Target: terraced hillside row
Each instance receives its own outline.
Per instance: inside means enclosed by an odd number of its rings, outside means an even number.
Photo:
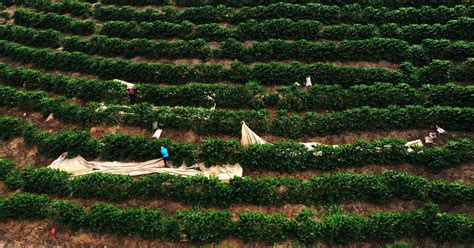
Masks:
[[[0,25],[0,243],[15,246],[48,245],[149,247],[208,245],[241,247],[271,245],[296,246],[368,246],[468,247],[474,245],[474,171],[474,3],[469,0],[415,1],[249,0],[46,0],[1,0]],[[169,166],[210,170],[232,165],[243,169],[242,176],[225,181],[201,175],[187,177],[158,173],[149,175],[94,173],[76,176],[47,166],[67,151],[68,159],[77,156],[93,161],[143,162],[163,158],[162,147],[166,147],[170,153]],[[243,121],[266,142],[249,145],[240,142]],[[162,129],[160,138],[152,137],[156,129]]]

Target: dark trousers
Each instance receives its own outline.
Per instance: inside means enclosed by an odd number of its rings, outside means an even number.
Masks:
[[[136,102],[136,94],[129,94],[129,99],[131,104],[135,104]]]
[[[167,158],[163,158],[163,159],[165,166],[165,167],[169,167],[168,166],[169,157],[165,157]]]

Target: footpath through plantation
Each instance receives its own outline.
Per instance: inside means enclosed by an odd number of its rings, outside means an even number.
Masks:
[[[295,0],[0,0],[0,245],[7,247],[43,246],[90,247],[157,247],[222,246],[241,247],[272,246],[467,247],[474,246],[474,4],[471,0],[408,1],[400,0],[375,1]]]

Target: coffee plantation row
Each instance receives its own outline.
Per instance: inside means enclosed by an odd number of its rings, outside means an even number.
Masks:
[[[366,6],[400,7],[403,6],[435,6],[444,5],[448,6],[463,5],[469,5],[473,2],[469,0],[450,0],[430,1],[416,0],[412,1],[398,0],[373,1],[361,0],[349,0],[347,1],[333,0],[259,0],[255,1],[251,0],[238,0],[240,1],[232,0],[142,0],[138,1],[126,0],[105,0],[103,1],[93,0],[86,1],[92,3],[100,2],[106,4],[129,5],[163,5],[174,4],[178,6],[187,7],[209,5],[225,5],[237,7],[249,6],[268,5],[276,3],[316,3],[336,5],[342,6],[352,4],[360,4]]]
[[[319,21],[309,20],[301,20],[295,21],[284,18],[260,21],[256,20],[250,20],[241,23],[236,27],[223,27],[216,23],[208,24],[194,24],[188,21],[177,23],[159,21],[149,22],[140,22],[112,21],[103,23],[98,31],[96,31],[96,23],[89,20],[85,21],[70,17],[53,13],[37,13],[23,9],[15,10],[13,17],[17,25],[39,28],[51,28],[80,35],[90,35],[96,33],[113,37],[134,38],[167,39],[171,38],[190,39],[202,38],[210,41],[220,41],[232,38],[243,40],[288,39],[305,39],[309,40],[326,39],[334,40],[351,39],[366,39],[376,37],[404,39],[409,42],[420,42],[425,39],[473,39],[474,35],[473,27],[474,23],[474,18],[462,17],[448,21],[446,24],[426,24],[398,25],[394,23],[377,26],[372,24],[337,25],[325,26]]]
[[[0,203],[0,221],[6,245],[89,246],[253,246],[381,246],[402,240],[420,247],[445,246],[471,246],[474,242],[474,188],[471,168],[474,158],[474,4],[471,0],[252,0],[0,0]],[[135,164],[163,163],[172,174],[147,174],[150,170],[127,174],[120,165],[129,166]],[[85,164],[110,167],[114,173],[69,174],[70,164]],[[219,177],[195,175],[196,170],[220,172]],[[229,166],[236,169],[238,176],[222,178]]]
[[[436,60],[424,67],[416,67],[409,63],[404,63],[399,70],[391,70],[379,68],[363,68],[344,66],[337,66],[326,63],[303,64],[298,62],[293,62],[289,64],[269,63],[259,63],[251,66],[245,65],[240,62],[235,62],[228,66],[217,64],[177,65],[165,64],[139,63],[124,60],[100,57],[94,57],[78,52],[54,51],[47,49],[38,49],[24,46],[11,42],[0,40],[0,55],[13,61],[32,64],[45,69],[79,72],[98,76],[104,79],[110,79],[119,78],[123,80],[146,83],[156,83],[179,84],[195,81],[206,83],[226,82],[243,83],[254,81],[269,85],[288,84],[297,81],[303,82],[306,76],[311,76],[320,84],[341,84],[346,85],[361,84],[369,82],[379,82],[398,83],[404,81],[411,81],[417,84],[438,83],[445,83],[451,81],[474,81],[474,58],[470,58],[461,65],[456,65],[450,61]]]
[[[5,132],[0,136],[4,141],[16,137],[23,137],[26,143],[37,147],[40,154],[46,157],[55,158],[59,157],[63,152],[68,151],[70,156],[81,155],[88,159],[92,159],[100,157],[107,160],[146,160],[155,159],[163,145],[169,148],[174,154],[172,161],[178,165],[185,163],[189,165],[200,162],[206,165],[218,165],[239,163],[247,170],[255,170],[262,169],[280,171],[302,171],[310,169],[328,170],[349,167],[360,167],[373,164],[383,165],[408,164],[425,167],[434,171],[438,171],[471,162],[474,158],[474,144],[470,139],[451,140],[444,147],[428,148],[417,147],[409,148],[405,146],[406,140],[400,139],[386,139],[369,142],[360,141],[335,147],[328,145],[316,145],[312,150],[308,150],[304,145],[294,142],[281,142],[272,144],[256,145],[247,148],[241,147],[236,140],[207,139],[200,145],[164,139],[157,140],[141,136],[130,136],[118,134],[108,135],[100,139],[94,139],[87,131],[76,131],[64,130],[54,135],[40,129],[36,126],[25,122],[20,118],[5,116],[0,116],[0,126]]]
[[[346,244],[350,242],[369,241],[384,241],[405,238],[431,238],[439,242],[473,242],[473,233],[474,220],[469,216],[460,214],[441,212],[437,205],[427,204],[422,208],[409,211],[383,211],[371,213],[367,218],[357,215],[352,215],[337,213],[322,216],[319,221],[313,220],[315,214],[309,210],[304,210],[294,219],[286,218],[280,214],[267,215],[257,212],[246,211],[239,213],[237,220],[233,220],[229,211],[180,211],[170,215],[166,215],[159,209],[153,210],[145,208],[132,208],[122,209],[115,205],[98,202],[87,209],[79,204],[66,200],[51,200],[47,196],[23,193],[0,198],[0,220],[18,219],[29,220],[48,220],[55,221],[74,230],[84,229],[98,233],[107,233],[119,235],[137,235],[149,239],[159,239],[173,241],[179,241],[185,238],[193,243],[206,242],[214,242],[227,238],[234,237],[247,241],[257,241],[269,244],[293,239],[308,244],[313,244],[317,241],[323,241],[332,244]]]
[[[4,180],[7,189],[14,191],[20,188],[25,192],[50,194],[90,199],[96,199],[122,201],[128,199],[156,200],[161,199],[166,199],[184,202],[191,205],[228,207],[231,203],[244,203],[260,205],[286,204],[290,203],[310,205],[355,201],[366,201],[382,204],[395,199],[404,200],[417,200],[451,204],[474,204],[474,189],[473,185],[441,180],[430,181],[424,177],[390,171],[379,174],[366,174],[338,173],[325,176],[316,176],[304,180],[285,177],[233,178],[227,183],[222,183],[216,178],[208,178],[200,176],[195,176],[186,178],[167,174],[157,174],[134,179],[130,176],[96,173],[70,178],[70,174],[48,168],[40,168],[28,167],[17,171],[15,164],[8,161],[0,159],[0,180]]]
[[[271,116],[267,110],[216,110],[187,107],[160,107],[154,108],[149,104],[143,103],[130,106],[108,105],[102,106],[98,103],[91,102],[83,106],[72,103],[67,103],[65,98],[52,99],[43,92],[22,91],[6,86],[0,86],[0,106],[40,112],[47,115],[51,113],[58,118],[68,122],[73,122],[88,126],[98,124],[126,124],[148,128],[156,121],[160,127],[191,130],[201,134],[239,134],[242,120],[248,123],[258,132],[294,138],[341,133],[345,131],[356,131],[386,129],[410,129],[423,128],[434,125],[449,126],[452,131],[473,131],[472,121],[474,114],[474,108],[466,108],[439,106],[428,108],[418,105],[397,106],[393,105],[383,108],[373,108],[367,107],[355,108],[342,111],[319,114],[312,112],[307,112],[303,115],[295,114],[289,114],[285,111],[278,111],[276,116]],[[292,129],[288,129],[290,125]]]
[[[462,61],[474,56],[474,43],[462,41],[452,42],[448,40],[439,40],[427,39],[420,45],[410,45],[404,41],[395,39],[377,38],[362,40],[345,40],[338,44],[331,42],[313,42],[302,40],[291,42],[283,40],[271,40],[260,42],[255,42],[248,46],[234,39],[229,39],[220,43],[218,49],[212,49],[209,43],[201,39],[182,41],[157,41],[142,39],[125,40],[118,38],[112,38],[102,35],[94,35],[87,39],[76,36],[69,36],[61,37],[60,33],[53,30],[41,31],[31,28],[13,25],[0,26],[0,39],[8,40],[30,46],[55,48],[62,47],[66,51],[73,52],[77,51],[92,55],[97,54],[105,56],[123,56],[127,58],[139,56],[151,59],[167,59],[196,58],[204,60],[214,59],[236,59],[245,63],[292,59],[305,62],[326,61],[379,61],[384,60],[398,63],[407,61],[420,65],[426,64],[435,59],[444,59]]]
[[[314,85],[308,92],[295,86],[282,86],[273,92],[265,92],[264,88],[255,83],[249,83],[243,86],[220,84],[187,84],[181,87],[175,86],[163,86],[144,84],[137,84],[138,96],[137,101],[159,105],[209,107],[214,103],[221,108],[251,108],[255,109],[276,107],[282,109],[302,111],[315,110],[340,110],[363,106],[384,107],[391,105],[416,105],[433,106],[438,105],[464,107],[474,107],[474,99],[471,97],[474,91],[474,87],[451,84],[437,85],[424,85],[420,88],[412,87],[406,84],[400,84],[376,83],[372,85],[357,85],[346,89],[338,85]],[[102,81],[83,78],[77,79],[61,75],[50,74],[17,66],[13,67],[6,64],[0,63],[0,83],[9,86],[43,90],[71,98],[75,97],[84,101],[130,104],[123,89],[123,84],[115,81]],[[212,99],[207,98],[212,95]]]
[[[239,8],[220,6],[211,6],[191,7],[183,9],[171,6],[167,6],[161,10],[152,7],[144,9],[127,6],[119,7],[103,5],[94,5],[90,3],[77,1],[68,1],[60,2],[46,1],[16,0],[15,4],[57,14],[70,14],[77,17],[90,17],[102,21],[132,21],[145,22],[160,21],[173,22],[190,21],[197,24],[212,23],[221,23],[225,22],[235,24],[242,22],[249,19],[261,20],[283,18],[288,18],[294,20],[316,20],[326,24],[336,24],[345,23],[349,24],[364,23],[381,24],[385,23],[412,24],[425,24],[444,23],[450,20],[465,16],[474,18],[474,9],[468,5],[457,5],[452,7],[440,6],[429,6],[393,9],[384,7],[376,8],[370,6],[366,7],[356,4],[339,6],[316,3],[303,4],[283,3],[283,2],[267,5]],[[13,3],[8,0],[4,0],[0,3],[9,6]]]

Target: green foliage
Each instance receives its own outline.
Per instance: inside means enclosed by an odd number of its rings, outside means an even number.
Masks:
[[[430,181],[424,177],[390,171],[379,174],[366,174],[338,173],[325,176],[316,176],[304,180],[284,177],[241,178],[237,177],[230,180],[228,184],[220,181],[216,178],[208,178],[203,176],[183,177],[164,174],[149,175],[134,179],[130,176],[96,173],[70,178],[67,173],[47,168],[36,169],[30,166],[22,170],[11,169],[6,176],[5,184],[8,189],[15,189],[19,188],[27,192],[66,195],[87,199],[94,198],[117,201],[129,199],[141,199],[145,200],[164,199],[179,201],[196,206],[215,206],[226,207],[233,203],[244,203],[260,205],[268,205],[294,203],[311,205],[337,203],[351,201],[361,201],[383,203],[393,199],[426,201],[431,200],[438,203],[448,203],[453,205],[468,204],[474,202],[474,189],[472,185],[456,182],[450,182],[442,180]]]
[[[268,243],[275,243],[283,241],[289,239],[288,233],[294,226],[292,221],[287,219],[281,214],[265,215],[258,212],[253,212],[247,211],[239,214],[239,220],[236,226],[236,232],[235,234],[237,237],[246,241],[262,241]]]
[[[84,226],[85,226],[85,222],[87,218],[85,209],[79,205],[78,205],[66,200],[53,200],[50,206],[49,217],[58,220],[62,223],[66,225],[75,232]]]
[[[95,173],[77,177],[73,179],[68,182],[72,190],[73,196],[84,198],[98,198],[110,200],[119,200],[126,199],[130,197],[130,190],[134,183],[131,177],[117,175],[98,173]]]
[[[0,117],[0,130],[9,130],[0,132],[0,140],[8,140],[14,137],[16,137],[20,135],[25,125],[23,120],[19,118],[4,116],[3,115],[1,119]]]
[[[321,84],[335,84],[342,83],[346,85],[360,84],[370,82],[382,82],[399,83],[407,75],[403,75],[401,70],[390,70],[379,68],[362,68],[342,66],[336,66],[325,63],[302,64],[298,62],[294,62],[287,65],[276,63],[257,64],[253,66],[244,65],[239,62],[232,63],[230,67],[213,64],[199,64],[194,66],[161,64],[137,63],[126,60],[120,60],[100,57],[94,58],[80,52],[54,51],[43,49],[37,49],[21,46],[17,44],[5,41],[0,41],[0,55],[7,57],[15,61],[30,63],[45,69],[59,69],[65,71],[81,72],[99,76],[104,79],[119,78],[130,81],[139,81],[147,83],[158,83],[162,82],[176,84],[181,84],[192,81],[199,81],[204,83],[228,81],[239,83],[251,81],[256,81],[269,85],[288,85],[295,81],[302,81],[306,76],[310,76]],[[439,82],[443,83],[449,80],[471,80],[471,63],[467,62],[462,65],[456,66],[447,61],[435,61],[421,68],[413,68],[412,79],[416,80],[413,84],[418,85],[422,82]],[[431,72],[436,72],[432,76]]]
[[[274,92],[266,93],[261,86],[255,83],[249,83],[245,85],[207,84],[187,84],[183,86],[165,86],[142,84],[137,84],[137,101],[170,106],[188,106],[211,107],[214,103],[221,108],[245,108],[274,107],[282,109],[302,111],[313,110],[341,110],[361,106],[384,107],[393,104],[401,105],[420,104],[427,106],[440,105],[449,106],[470,107],[474,106],[474,98],[471,97],[474,87],[455,85],[457,84],[424,85],[419,89],[415,83],[411,82],[411,86],[404,83],[395,85],[387,83],[375,83],[371,85],[352,85],[341,82],[340,85],[315,85],[308,91],[295,86],[281,86]],[[122,83],[111,81],[102,81],[82,78],[74,79],[63,75],[59,76],[21,67],[12,67],[6,64],[0,64],[0,83],[14,87],[25,87],[29,89],[38,89],[72,97],[76,97],[86,101],[99,101],[111,103],[129,103]]]
[[[37,28],[52,28],[64,32],[68,32],[80,35],[89,35],[95,33],[95,22],[91,21],[80,21],[73,18],[58,14],[52,13],[47,13],[45,14],[32,12],[24,9],[19,9],[14,12],[13,19],[15,20],[15,24]]]
[[[20,194],[15,194],[5,198],[0,198],[0,220],[13,219],[25,220],[26,219],[43,219],[47,217],[47,212],[46,205],[50,202],[49,198],[45,195],[38,195],[26,193],[22,193]]]
[[[2,25],[0,28],[0,38],[5,40],[9,40],[27,45],[38,47],[49,47],[56,48],[60,46],[60,33],[57,31],[49,29],[44,31],[40,31],[30,28],[20,26],[12,25]]]
[[[300,143],[292,142],[279,142],[271,144],[253,145],[247,148],[241,147],[235,140],[225,141],[218,139],[209,139],[199,146],[191,143],[175,142],[169,139],[154,140],[141,136],[131,136],[116,134],[106,136],[99,140],[91,137],[87,132],[63,131],[53,135],[43,131],[31,124],[23,129],[23,137],[28,145],[37,145],[41,154],[55,159],[64,152],[70,152],[70,156],[80,155],[91,158],[100,157],[111,160],[148,160],[160,157],[160,148],[163,144],[169,149],[172,162],[177,166],[184,163],[190,165],[200,161],[208,165],[240,163],[244,168],[253,169],[262,169],[282,171],[300,171],[310,169],[321,169],[328,170],[345,167],[360,167],[373,164],[384,165],[400,164],[409,163],[414,165],[423,166],[433,170],[442,170],[470,162],[474,157],[473,141],[467,139],[450,140],[444,147],[415,147],[409,149],[403,145],[407,142],[402,139],[389,139],[377,140],[370,142],[358,141],[352,144],[346,144],[335,147],[328,145],[316,145],[309,149]],[[11,130],[6,128],[5,133],[15,132],[20,133],[15,126],[10,126]],[[14,118],[0,116],[0,123],[4,118],[9,119]]]
[[[373,23],[377,24],[394,23],[406,25],[427,23],[431,24],[438,23],[444,23],[455,18],[465,16],[472,16],[470,10],[469,6],[458,5],[453,7],[439,6],[428,6],[423,2],[424,6],[415,8],[387,8],[383,6],[367,7],[359,5],[369,2],[340,6],[332,5],[344,2],[311,3],[305,4],[283,2],[279,2],[266,5],[260,5],[253,7],[247,6],[242,8],[228,7],[222,5],[214,6],[199,6],[184,8],[173,7],[168,5],[161,10],[154,8],[139,9],[128,6],[111,6],[99,5],[94,10],[94,18],[104,21],[110,21],[115,20],[125,21],[150,22],[157,21],[180,22],[186,20],[199,24],[229,22],[235,24],[249,20],[249,19],[262,20],[281,18],[287,18],[293,20],[314,20],[319,21],[325,24],[336,24],[345,23],[349,24],[362,23]],[[370,2],[370,4],[375,4],[375,2]]]
[[[227,141],[223,139],[218,138],[216,139],[206,139],[200,147],[199,155],[200,153],[199,159],[202,161],[206,161],[207,166],[213,165],[234,164],[238,162],[240,156],[239,155],[240,145],[237,141],[233,140]]]
[[[463,16],[450,20],[445,24],[416,24],[402,25],[384,22],[380,27],[373,24],[359,24],[349,25],[343,24],[333,25],[323,28],[320,21],[312,20],[293,20],[288,18],[274,17],[275,19],[256,20],[252,19],[241,22],[235,27],[221,27],[217,23],[203,24],[193,24],[187,20],[180,22],[171,22],[160,20],[148,22],[126,21],[115,21],[105,22],[99,33],[105,35],[113,37],[132,38],[164,39],[174,37],[184,39],[193,39],[200,38],[210,41],[221,41],[231,38],[242,40],[297,39],[313,40],[320,39],[340,40],[358,40],[378,37],[398,39],[412,43],[418,43],[426,39],[434,38],[452,39],[459,40],[472,39],[474,33],[471,29],[474,19],[470,17]],[[407,47],[407,43],[402,43],[400,47]],[[393,52],[392,56],[398,57],[400,55]],[[360,47],[364,48],[366,44],[360,43]],[[374,44],[369,47],[375,48],[378,44]],[[353,45],[358,43],[354,41]]]
[[[0,199],[0,219],[46,219],[58,222],[76,230],[80,228],[102,233],[107,233],[124,236],[129,235],[138,235],[147,238],[176,241],[186,239],[194,243],[205,243],[216,242],[231,237],[235,237],[245,240],[270,244],[296,239],[309,245],[313,244],[317,241],[323,241],[333,244],[346,244],[361,241],[374,241],[391,239],[414,238],[432,238],[439,242],[456,242],[469,243],[473,241],[472,233],[474,220],[470,217],[462,214],[440,212],[439,208],[435,205],[427,205],[421,209],[400,212],[382,211],[370,214],[367,219],[361,216],[339,213],[322,216],[320,221],[315,221],[311,212],[307,210],[300,213],[296,219],[288,219],[279,214],[267,215],[257,212],[240,212],[238,220],[232,220],[229,211],[180,211],[171,215],[164,215],[159,209],[133,208],[122,209],[115,205],[98,202],[91,206],[89,210],[69,201],[50,201],[46,196],[23,193]]]
[[[17,167],[13,163],[7,160],[0,158],[0,180],[4,181],[9,174],[13,172],[13,170]]]
[[[38,169],[33,167],[27,167],[19,172],[19,176],[21,180],[21,188],[27,192],[36,193],[54,194],[63,195],[68,195],[71,190],[69,179],[70,174],[66,172],[51,169],[47,168],[42,168]]]

